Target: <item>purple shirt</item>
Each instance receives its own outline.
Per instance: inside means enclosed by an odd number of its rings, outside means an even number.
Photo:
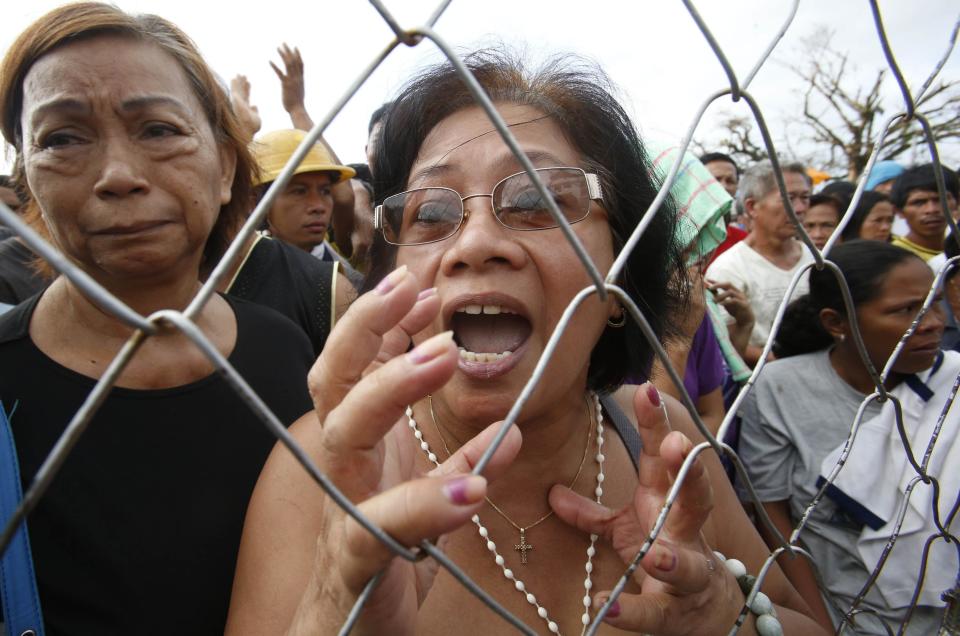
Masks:
[[[683,380],[686,389],[694,403],[701,397],[717,389],[722,385],[724,374],[722,353],[709,318],[705,316],[694,336],[688,357]]]

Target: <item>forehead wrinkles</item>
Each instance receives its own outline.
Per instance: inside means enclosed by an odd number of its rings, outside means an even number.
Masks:
[[[202,108],[185,72],[171,55],[155,44],[122,37],[105,36],[68,44],[54,50],[40,58],[27,73],[23,85],[23,103],[20,115],[24,130],[30,123],[30,109],[40,104],[61,99],[75,100],[90,108],[97,102],[108,103],[148,95],[172,95],[181,98],[176,100],[195,115],[202,114]]]
[[[451,141],[452,145],[428,165],[420,167],[416,166],[422,159],[419,155],[415,163],[415,169],[407,180],[412,183],[420,179],[421,175],[429,173],[441,165],[448,156],[473,142],[499,132],[496,128],[490,128],[469,137]],[[551,115],[541,114],[534,117],[530,117],[511,123],[507,123],[508,128],[518,127],[529,124],[534,124],[545,119],[549,119]],[[437,126],[428,135],[421,147],[422,148],[432,143],[431,138],[449,117],[447,117]],[[440,136],[447,132],[441,130]]]

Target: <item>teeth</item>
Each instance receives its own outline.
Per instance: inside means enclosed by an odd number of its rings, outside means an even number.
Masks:
[[[473,315],[484,314],[495,315],[503,313],[506,314],[513,314],[517,313],[505,307],[497,305],[487,305],[471,304],[459,308],[455,311],[462,313],[465,313]]]
[[[469,351],[460,346],[459,351],[460,357],[466,361],[471,362],[487,363],[501,360],[511,355],[512,351],[506,351],[501,353],[475,352]]]

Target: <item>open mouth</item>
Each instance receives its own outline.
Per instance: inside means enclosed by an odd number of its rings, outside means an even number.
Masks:
[[[507,359],[517,351],[529,337],[532,329],[530,321],[512,309],[496,304],[467,304],[457,308],[451,317],[450,327],[454,333],[454,339],[459,349],[461,359],[466,362],[477,363],[492,363]]]

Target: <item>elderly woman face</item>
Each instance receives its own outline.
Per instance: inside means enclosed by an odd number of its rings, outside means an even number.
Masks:
[[[531,186],[523,182],[502,187],[500,202],[506,208],[500,221],[494,216],[490,193],[499,182],[523,169],[498,134],[483,111],[476,107],[456,112],[437,125],[426,138],[409,175],[408,189],[435,187],[449,188],[468,198],[464,203],[468,216],[456,234],[432,243],[399,247],[397,261],[413,270],[424,287],[436,286],[443,306],[439,317],[416,341],[451,328],[462,353],[458,371],[442,393],[448,402],[458,402],[453,411],[489,420],[503,415],[531,373],[570,300],[591,281],[559,228],[528,231],[507,228],[503,222],[512,222],[510,203],[540,199]],[[557,402],[560,396],[581,400],[591,352],[615,306],[591,296],[578,309],[558,348],[539,392],[541,405]],[[504,104],[498,108],[535,168],[579,167],[583,160],[556,122],[530,106]],[[553,187],[561,209],[575,197],[589,213],[572,227],[602,273],[613,263],[613,245],[607,214],[601,204],[587,198],[583,173],[576,176],[554,177]],[[418,211],[426,228],[432,228],[439,208],[421,204]]]
[[[204,246],[222,205],[229,201],[235,161],[233,154],[220,148],[183,71],[173,58],[154,44],[126,37],[105,35],[62,46],[38,60],[24,78],[21,123],[23,134],[22,154],[28,185],[59,248],[86,271],[103,282],[186,275],[196,277]]]

